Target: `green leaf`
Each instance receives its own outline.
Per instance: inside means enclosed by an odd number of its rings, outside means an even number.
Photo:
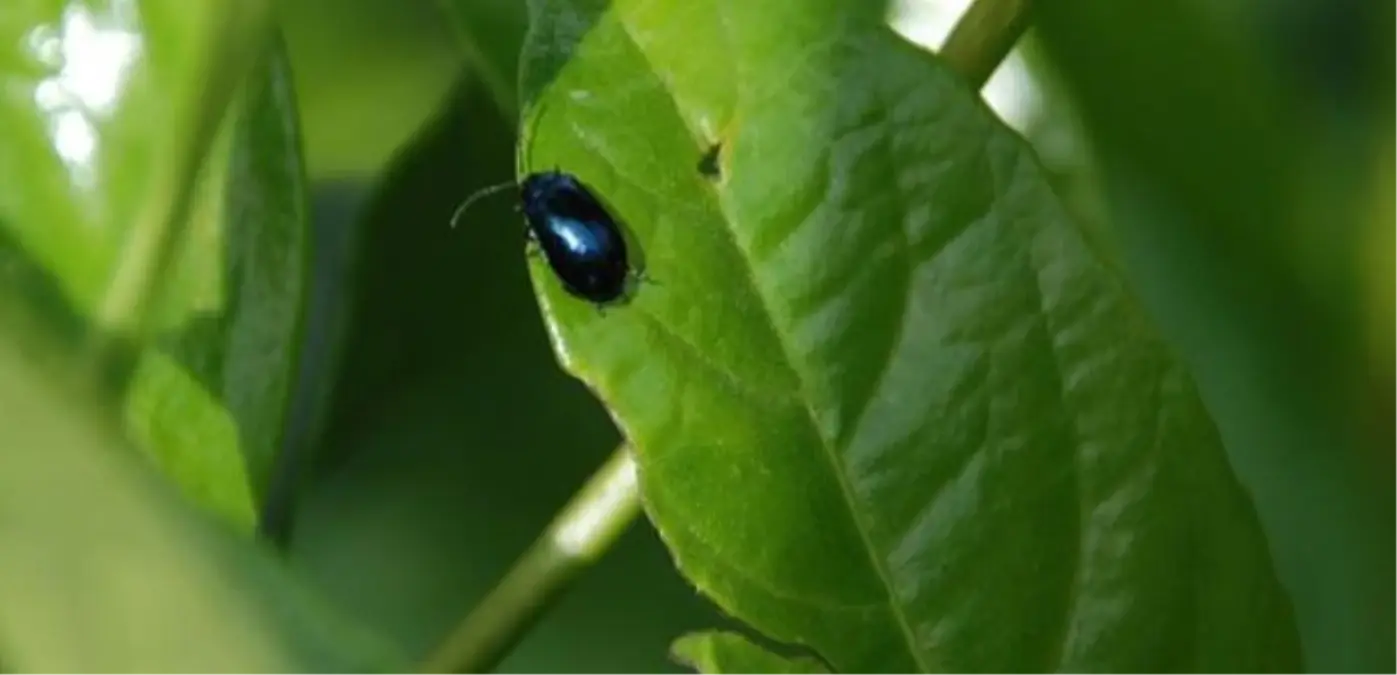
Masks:
[[[208,28],[219,16],[201,4],[150,0],[138,4],[32,3],[0,20],[0,77],[7,85],[0,96],[0,172],[7,176],[7,188],[0,197],[0,230],[8,234],[8,256],[29,259],[55,289],[48,304],[72,323],[102,324],[99,306],[115,297],[123,265],[133,263],[152,223],[173,212],[185,192],[191,193],[189,224],[163,280],[149,290],[157,295],[135,300],[152,310],[156,344],[140,353],[127,389],[126,420],[138,443],[196,500],[248,530],[277,451],[296,366],[309,243],[295,105],[279,44],[266,55],[245,87],[226,81],[227,96],[205,97],[208,80],[229,67],[218,58],[237,59],[218,49],[224,34]],[[202,176],[177,174],[198,165],[181,160],[190,153],[203,159]],[[201,128],[220,129],[216,138],[199,137]],[[234,99],[231,115],[217,107]]]
[[[99,420],[53,371],[35,363],[53,363],[49,340],[16,341],[15,328],[34,324],[16,319],[13,297],[0,297],[4,329],[0,334],[0,406],[10,423],[0,425],[0,572],[0,637],[6,669],[19,672],[320,672],[400,671],[406,665],[399,657],[332,613],[273,562],[270,556],[203,515],[193,511]]]
[[[169,317],[157,348],[145,352],[129,394],[127,419],[141,444],[155,453],[164,468],[187,487],[211,487],[197,496],[250,520],[279,450],[299,358],[300,334],[308,284],[309,224],[293,91],[280,45],[265,56],[229,119],[224,138],[210,158],[205,186],[210,196],[199,204],[182,256],[171,271],[175,289],[194,289],[186,298],[167,294],[163,308]],[[238,490],[221,500],[209,500],[221,490]],[[189,307],[198,308],[191,315],[179,316]]]
[[[672,656],[677,660],[692,667],[701,673],[787,673],[791,674],[826,673],[827,669],[816,660],[805,657],[786,657],[775,654],[755,644],[739,633],[711,631],[685,635],[674,642],[671,648]]]
[[[652,284],[641,284],[629,305],[602,312],[566,294],[541,260],[530,268],[561,362],[599,394],[637,450],[647,508],[683,572],[729,613],[778,640],[810,646],[840,671],[1199,670],[1293,670],[1299,666],[1294,627],[1250,506],[1233,478],[1188,375],[1156,334],[1125,284],[1083,244],[1026,146],[931,56],[900,40],[873,13],[851,14],[838,2],[709,2],[674,5],[619,1],[604,7],[537,1],[525,60],[525,172],[561,166],[595,187],[629,229]],[[716,178],[698,170],[712,147],[719,147]]]
[[[1074,81],[1075,70],[1065,76],[1075,92],[1088,94],[1076,101],[1091,133],[1114,143],[1127,142],[1154,155],[1160,162],[1151,168],[1170,189],[1193,190],[1218,221],[1227,221],[1227,230],[1215,233],[1217,245],[1224,245],[1237,232],[1270,230],[1283,220],[1281,200],[1259,198],[1258,190],[1279,185],[1287,137],[1294,133],[1292,116],[1271,109],[1283,103],[1271,83],[1256,66],[1253,56],[1223,47],[1222,36],[1207,29],[1209,8],[1195,13],[1184,3],[1172,0],[1128,11],[1072,2],[1052,9],[1040,17],[1047,30],[1041,34],[1048,54],[1059,60],[1070,54],[1074,68],[1083,58],[1095,58],[1089,82]],[[1130,25],[1130,35],[1101,36],[1064,49],[1061,43],[1069,28],[1074,31],[1085,26],[1123,28]],[[1153,82],[1154,78],[1138,76],[1172,64],[1179,67],[1188,62],[1199,73],[1187,81]],[[1143,108],[1139,104],[1143,97],[1156,98],[1164,90],[1190,104]],[[1203,163],[1195,143],[1208,143],[1214,157]],[[1098,45],[1107,45],[1119,58],[1102,61]],[[1165,122],[1170,133],[1150,133],[1150,127]],[[1253,46],[1251,41],[1238,38],[1237,45]],[[1196,69],[1201,57],[1210,67]],[[1107,86],[1119,87],[1108,95]],[[1183,138],[1197,138],[1191,142],[1179,142]]]

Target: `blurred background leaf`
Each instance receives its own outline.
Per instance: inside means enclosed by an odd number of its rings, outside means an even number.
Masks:
[[[293,93],[282,51],[273,49],[258,68],[225,125],[224,136],[209,159],[204,189],[210,196],[197,208],[181,257],[171,271],[171,287],[199,289],[199,313],[182,321],[171,319],[156,344],[141,360],[128,394],[127,419],[135,439],[155,450],[163,468],[200,497],[232,511],[236,502],[216,491],[242,487],[238,522],[250,523],[266,489],[279,451],[297,369],[309,253],[308,216]]]
[[[1380,178],[1384,154],[1390,157],[1393,78],[1390,4],[1298,2],[1209,6],[1173,1],[1124,6],[1075,0],[1043,6],[1038,22],[1046,50],[1082,115],[1133,284],[1193,370],[1226,443],[1231,461],[1256,504],[1280,575],[1296,607],[1309,669],[1320,671],[1387,671],[1393,669],[1393,383],[1391,323],[1372,311],[1364,279],[1392,279],[1392,246],[1373,256],[1363,252],[1392,236],[1392,219],[1371,219],[1363,209],[1375,184],[1391,209],[1392,181]],[[1382,325],[1379,351],[1368,349],[1371,323]]]
[[[457,43],[473,73],[485,86],[501,111],[511,121],[518,117],[518,71],[520,52],[528,22],[527,3],[516,0],[437,0],[444,10],[457,36]]]
[[[439,10],[431,0],[389,1],[288,0],[277,3],[278,16],[286,37],[305,134],[306,160],[310,175],[317,180],[373,181],[399,150],[449,103],[448,97],[462,64]]]

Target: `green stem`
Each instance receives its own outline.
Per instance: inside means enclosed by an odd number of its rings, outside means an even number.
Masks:
[[[1032,0],[975,0],[955,25],[939,52],[942,59],[977,89],[983,86],[1029,26]]]
[[[579,574],[597,562],[640,513],[640,506],[635,464],[629,447],[623,445],[616,450],[499,583],[452,632],[420,668],[424,673],[485,672],[493,669],[549,605],[559,597]]]

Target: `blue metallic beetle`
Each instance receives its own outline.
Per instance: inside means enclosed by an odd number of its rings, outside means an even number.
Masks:
[[[521,205],[527,224],[526,233],[531,243],[539,248],[550,267],[569,294],[602,307],[625,299],[630,280],[645,278],[631,265],[625,239],[616,220],[584,184],[573,175],[559,171],[528,174],[518,185]],[[451,219],[453,227],[466,208],[478,198],[512,187],[515,183],[507,183],[481,189],[463,202]]]
[[[626,245],[619,226],[597,198],[574,176],[556,171],[528,175],[521,184],[521,202],[528,226],[528,237],[538,245],[549,265],[570,294],[600,305],[612,303],[623,297],[632,274]]]

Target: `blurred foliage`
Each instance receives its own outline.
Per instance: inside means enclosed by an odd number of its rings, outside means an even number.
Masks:
[[[308,170],[314,179],[374,181],[396,152],[445,106],[462,61],[437,7],[429,0],[404,2],[319,0],[289,0],[277,3],[278,16],[287,39],[303,121]]]
[[[1391,669],[1393,656],[1393,416],[1392,321],[1370,309],[1374,290],[1392,287],[1392,246],[1382,245],[1377,256],[1363,253],[1376,242],[1391,241],[1393,222],[1364,214],[1392,141],[1392,33],[1374,28],[1392,20],[1392,7],[1359,3],[1302,3],[1212,12],[1184,2],[1157,2],[1130,11],[1074,0],[1045,9],[1037,22],[1046,48],[1090,134],[1108,209],[1134,283],[1192,369],[1226,443],[1234,468],[1256,503],[1280,576],[1293,597],[1309,667],[1321,671]],[[1392,185],[1384,182],[1382,202],[1392,204]],[[1371,351],[1373,334],[1383,334],[1381,352]]]
[[[54,361],[42,354],[53,346],[4,335],[0,342],[0,408],[19,423],[0,426],[0,541],[6,542],[0,560],[0,588],[7,600],[0,612],[6,668],[21,672],[199,672],[222,671],[268,672],[400,670],[404,661],[375,637],[342,622],[264,551],[187,507],[164,480],[136,461],[133,450],[113,441],[107,418],[93,409],[83,391],[72,386],[61,368],[35,366]],[[28,323],[17,317],[11,297],[3,298],[7,326]]]
[[[5,670],[403,670],[433,647],[494,583],[619,440],[618,427],[637,445],[650,523],[639,524],[517,645],[503,671],[815,672],[856,668],[1393,671],[1394,207],[1392,4],[1345,1],[1107,3],[1067,0],[1039,5],[1029,52],[1045,106],[1025,140],[1006,130],[945,65],[880,26],[879,6],[835,1],[386,0],[189,3],[172,0],[23,0],[0,9],[0,405],[0,651]],[[505,196],[479,203],[455,231],[445,223],[470,191],[555,164],[588,180],[622,218],[654,283],[605,316],[563,293],[544,263],[525,259],[521,220]]]
[[[518,75],[520,52],[528,22],[527,3],[516,0],[438,0],[456,32],[458,43],[471,67],[473,76],[487,88],[500,110],[509,118],[516,118],[518,111]]]
[[[209,98],[206,86],[219,67],[199,51],[215,42],[209,29],[228,20],[222,13],[163,6],[151,12],[146,35],[138,17],[120,7],[32,3],[32,12],[8,12],[0,29],[7,50],[0,59],[11,67],[0,109],[5,138],[0,155],[7,186],[0,207],[7,243],[2,255],[46,281],[45,308],[64,324],[90,319],[114,330],[145,329],[159,336],[133,359],[123,407],[132,436],[196,499],[249,530],[279,444],[294,371],[305,262],[303,182],[292,96],[279,49],[272,50],[247,85]],[[112,311],[129,306],[133,264],[161,254],[145,248],[186,206],[189,224],[170,250],[169,277],[153,289],[151,317],[138,326]],[[200,174],[197,158],[207,149],[210,155]],[[231,30],[224,39],[247,40]]]

